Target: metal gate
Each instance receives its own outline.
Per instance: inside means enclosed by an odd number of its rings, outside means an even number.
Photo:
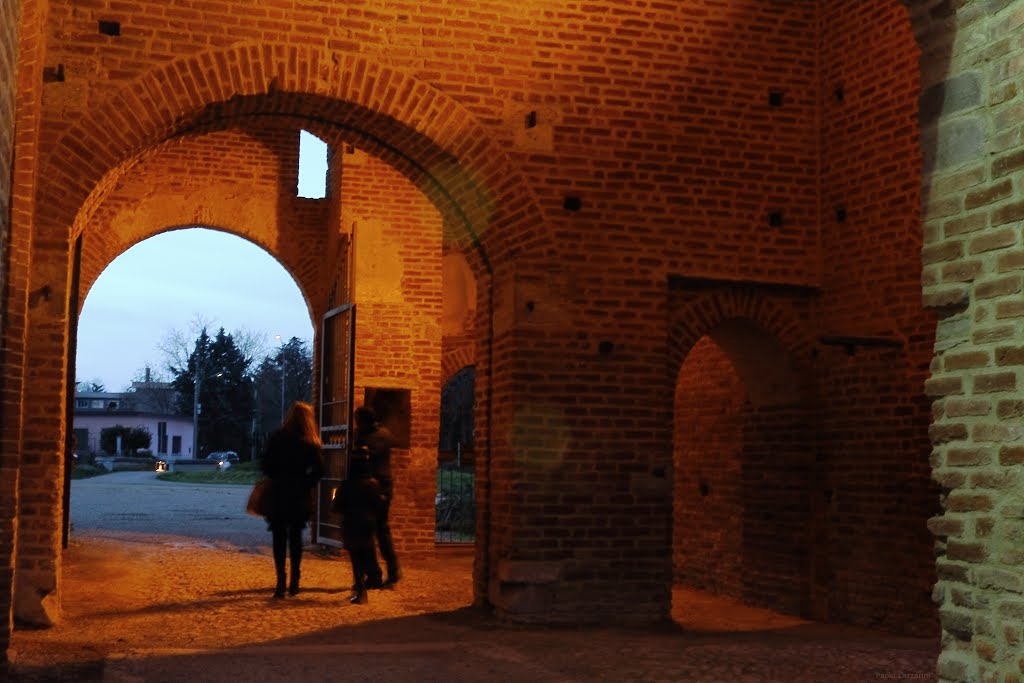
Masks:
[[[342,481],[346,476],[350,445],[353,387],[353,366],[355,346],[355,304],[345,304],[329,311],[324,315],[321,340],[320,434],[323,446],[325,474],[319,485],[315,542],[336,546],[342,546],[340,515],[332,511],[332,503]]]

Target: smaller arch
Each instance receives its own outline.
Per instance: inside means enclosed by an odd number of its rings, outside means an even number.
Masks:
[[[815,345],[814,336],[801,324],[799,315],[788,302],[777,302],[752,286],[724,284],[714,291],[699,293],[682,301],[671,295],[669,310],[669,364],[671,376],[677,378],[682,365],[693,346],[703,337],[716,335],[727,350],[731,349],[747,372],[752,372],[770,353],[784,352],[793,373],[798,376],[800,366],[811,358]],[[759,329],[766,335],[764,339],[770,340],[771,348],[760,352],[742,341]]]

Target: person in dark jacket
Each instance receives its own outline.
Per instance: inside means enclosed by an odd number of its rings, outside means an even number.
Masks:
[[[349,463],[347,478],[340,485],[334,503],[334,509],[342,515],[342,541],[349,555],[354,579],[353,594],[349,600],[354,604],[365,604],[367,600],[367,581],[376,566],[374,539],[380,514],[385,500],[378,481],[372,476],[368,450],[364,447],[355,447]]]
[[[367,585],[372,588],[392,588],[400,578],[398,563],[389,522],[389,511],[393,494],[393,482],[391,466],[391,450],[396,442],[392,434],[377,421],[376,415],[372,409],[366,406],[360,406],[354,413],[355,432],[354,441],[355,448],[366,448],[369,454],[371,474],[378,482],[385,499],[377,520],[376,535],[381,555],[386,564],[387,574],[385,579],[375,556]]]
[[[313,512],[313,490],[323,475],[323,466],[319,433],[311,404],[296,401],[290,408],[281,426],[270,435],[261,464],[262,471],[270,480],[268,525],[272,535],[273,555],[277,580],[274,597],[281,598],[285,596],[286,578],[285,566],[286,550],[290,555],[291,580],[287,584],[289,594],[295,595],[299,592],[303,531]]]

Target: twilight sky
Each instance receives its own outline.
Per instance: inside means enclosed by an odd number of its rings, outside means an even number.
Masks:
[[[103,271],[86,298],[79,324],[76,375],[79,381],[101,381],[108,391],[122,391],[147,364],[166,375],[164,355],[156,346],[167,337],[170,330],[189,331],[196,316],[211,321],[212,334],[222,325],[228,333],[243,329],[265,334],[268,354],[278,345],[274,335],[280,335],[285,342],[293,336],[312,342],[312,324],[304,301],[292,277],[264,250],[240,238],[208,229],[187,229],[165,233],[141,242],[118,257]]]

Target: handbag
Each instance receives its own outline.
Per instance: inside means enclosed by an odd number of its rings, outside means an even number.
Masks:
[[[248,514],[265,517],[269,516],[270,512],[270,491],[271,479],[265,477],[256,482],[248,498],[245,509]]]

